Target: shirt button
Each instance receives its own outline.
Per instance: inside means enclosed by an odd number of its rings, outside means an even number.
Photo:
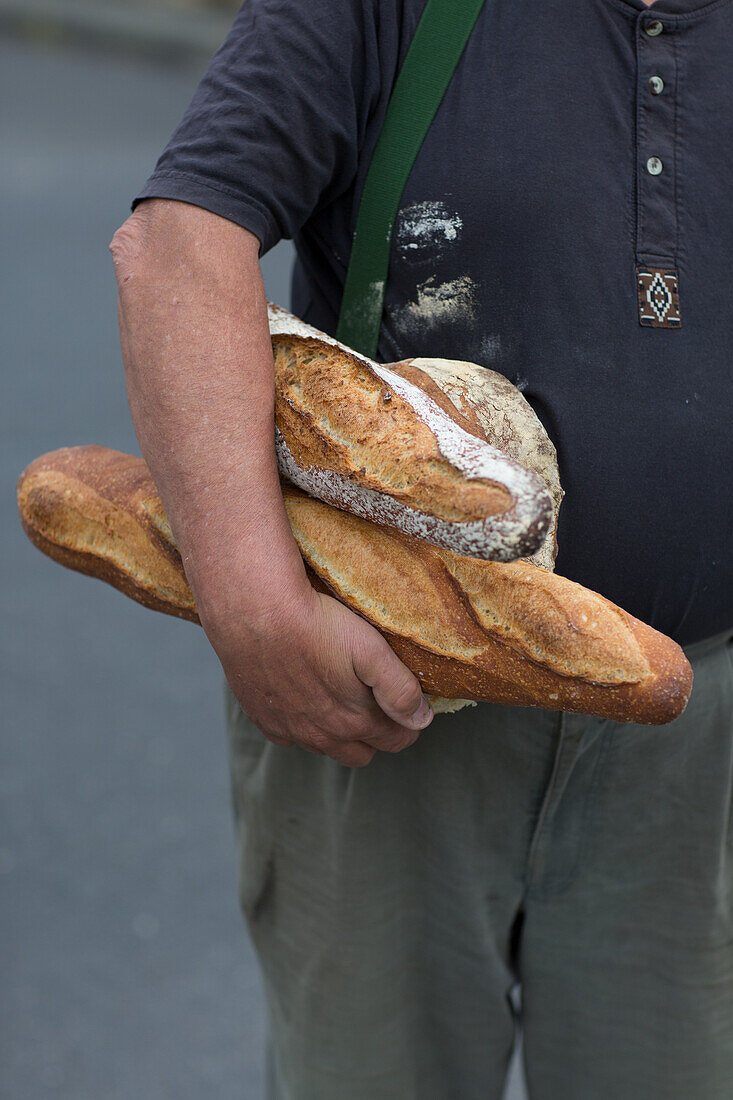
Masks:
[[[650,174],[655,176],[661,174],[663,167],[662,161],[656,156],[650,156],[646,163],[647,169]]]
[[[657,36],[662,33],[663,29],[664,29],[663,24],[660,20],[655,20],[648,23],[646,23],[644,28],[647,35],[653,37]]]
[[[664,88],[664,83],[661,77],[655,75],[650,77],[648,83],[649,89],[652,95],[660,95]]]

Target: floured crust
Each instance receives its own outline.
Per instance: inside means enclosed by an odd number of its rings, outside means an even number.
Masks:
[[[388,365],[390,369],[418,385],[436,401],[451,404],[472,434],[482,438],[527,469],[532,470],[541,477],[551,496],[553,512],[553,520],[540,547],[525,559],[552,570],[557,552],[556,531],[559,508],[564,495],[560,482],[556,449],[531,406],[517,388],[503,375],[474,363],[442,359],[415,358]]]
[[[485,478],[467,479],[442,455],[435,436],[426,423],[416,417],[412,405],[369,368],[347,360],[319,340],[277,336],[273,338],[277,377],[277,425],[294,460],[302,469],[313,465],[351,478],[358,472],[361,487],[385,493],[423,512],[431,511],[439,518],[450,521],[476,520],[508,511],[514,503],[508,487]]]
[[[552,502],[543,480],[494,446],[466,430],[466,421],[450,402],[436,403],[425,391],[402,376],[357,354],[277,307],[269,307],[275,364],[276,398],[276,450],[282,475],[311,495],[365,518],[455,551],[487,559],[509,561],[533,553],[543,541],[552,519]]]

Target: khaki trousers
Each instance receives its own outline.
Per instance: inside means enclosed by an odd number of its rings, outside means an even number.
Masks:
[[[530,1100],[732,1100],[733,1091],[733,642],[731,634],[689,648],[696,680],[686,713],[668,727],[645,727],[541,710],[485,704],[436,719],[411,748],[397,755],[379,753],[365,769],[350,769],[321,756],[268,743],[227,693],[234,803],[241,851],[241,901],[263,973],[269,1017],[268,1100],[499,1100],[519,1024]]]

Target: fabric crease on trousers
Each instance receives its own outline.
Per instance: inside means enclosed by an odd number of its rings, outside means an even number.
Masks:
[[[233,798],[240,850],[240,898],[263,974],[269,1025],[267,1100],[499,1100],[519,1025],[530,1100],[730,1100],[733,1095],[733,633],[688,648],[696,675],[686,713],[666,727],[647,727],[543,710],[484,704],[436,718],[413,746],[399,754],[378,753],[367,767],[353,770],[303,750],[274,746],[248,721],[227,688]]]

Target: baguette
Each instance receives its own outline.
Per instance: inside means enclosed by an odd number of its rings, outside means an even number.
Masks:
[[[543,542],[553,519],[552,499],[542,478],[467,429],[465,420],[451,403],[440,405],[406,377],[361,356],[278,307],[270,305],[269,316],[275,363],[276,452],[281,475],[314,497],[359,516],[460,553],[507,562],[535,553]]]
[[[682,713],[691,689],[692,671],[680,647],[601,596],[530,562],[498,563],[463,556],[387,528],[381,528],[284,485],[283,494],[291,526],[315,586],[335,596],[377,628],[430,695],[579,712],[626,722],[664,724]],[[197,622],[195,604],[157,492],[143,460],[95,446],[62,449],[33,461],[18,482],[19,511],[24,528],[36,546],[64,565],[104,579],[144,605]]]
[[[199,622],[195,604],[157,489],[143,459],[95,445],[59,449],[35,459],[21,474],[16,490],[21,523],[29,538],[37,548],[67,568],[104,580],[144,606],[194,622]]]
[[[631,723],[665,724],[684,711],[692,683],[692,670],[680,646],[598,594],[528,562],[497,563],[459,555],[346,515],[291,489],[284,493],[290,524],[304,558],[324,588],[378,628],[401,659],[418,676],[426,692],[439,696],[579,712]]]
[[[559,508],[564,495],[560,482],[556,450],[535,412],[517,388],[503,375],[474,363],[441,359],[415,358],[387,365],[390,370],[418,386],[442,408],[465,425],[467,431],[490,444],[525,468],[538,474],[549,491],[553,512],[550,525],[541,544],[536,551],[520,558],[552,570],[557,553],[556,531]]]

